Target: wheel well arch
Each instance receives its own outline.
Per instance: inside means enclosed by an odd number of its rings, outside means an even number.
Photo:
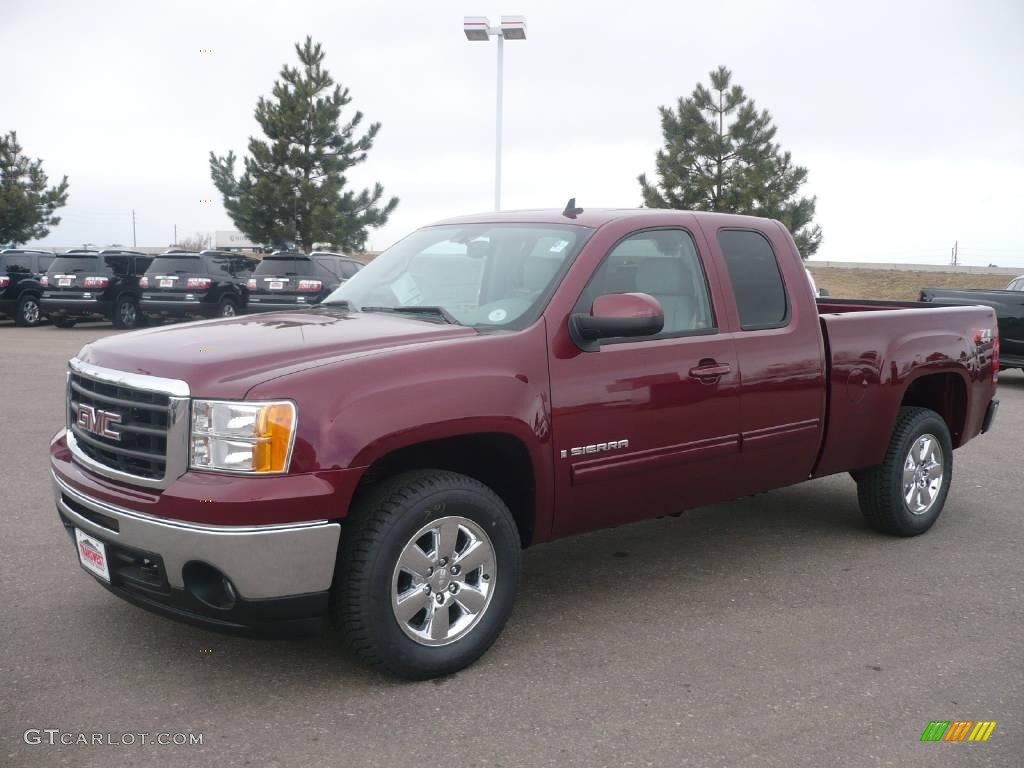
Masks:
[[[961,374],[951,372],[925,373],[911,380],[904,392],[900,405],[923,407],[935,411],[944,419],[950,432],[954,449],[961,444],[965,427],[967,406],[967,386]]]
[[[525,444],[517,436],[502,432],[480,432],[424,441],[397,448],[376,459],[365,471],[356,490],[353,503],[358,503],[359,498],[375,485],[398,473],[418,469],[442,469],[467,475],[485,484],[501,498],[509,509],[519,530],[522,546],[526,547],[533,541],[536,524],[536,479],[530,454]]]

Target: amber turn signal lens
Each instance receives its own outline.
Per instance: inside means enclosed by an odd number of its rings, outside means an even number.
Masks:
[[[253,463],[253,472],[283,472],[287,466],[294,428],[295,416],[294,406],[289,403],[278,403],[262,407],[257,418],[256,429],[258,441],[254,448]]]

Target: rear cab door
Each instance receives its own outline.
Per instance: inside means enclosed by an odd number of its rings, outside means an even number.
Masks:
[[[742,469],[734,484],[734,496],[766,491],[808,479],[821,444],[826,410],[825,353],[817,308],[804,267],[792,238],[779,222],[718,215],[699,216],[715,262],[723,265],[726,316],[723,321],[734,338],[739,365],[739,409]]]

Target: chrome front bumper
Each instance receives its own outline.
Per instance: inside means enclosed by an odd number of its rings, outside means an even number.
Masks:
[[[331,587],[340,533],[340,524],[326,520],[259,526],[213,526],[160,518],[110,504],[82,493],[63,481],[51,470],[57,506],[64,517],[73,525],[98,538],[130,548],[152,552],[162,557],[169,586],[180,591],[185,587],[182,570],[188,562],[197,561],[214,566],[229,578],[241,598],[248,600],[264,599],[323,592]]]

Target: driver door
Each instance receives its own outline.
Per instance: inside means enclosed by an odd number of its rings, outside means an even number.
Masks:
[[[552,356],[551,365],[556,502],[555,536],[568,535],[674,512],[727,497],[739,467],[739,373],[733,334],[720,332],[716,312],[718,279],[708,273],[690,230],[680,227],[647,229],[632,233],[610,248],[573,310],[588,313],[595,297],[610,293],[642,292],[655,296],[665,312],[664,331],[653,337],[605,340],[597,351]]]

